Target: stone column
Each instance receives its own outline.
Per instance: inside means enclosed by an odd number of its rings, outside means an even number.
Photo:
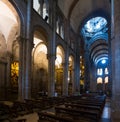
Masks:
[[[11,70],[11,64],[12,56],[8,51],[7,56],[7,71],[6,84],[6,88],[9,89],[10,89],[11,85],[10,84]]]
[[[52,9],[53,13],[52,14],[52,21],[53,19],[52,24],[52,28],[53,26],[51,36],[49,39],[48,44],[48,57],[47,55],[48,61],[48,96],[51,97],[55,95],[54,93],[55,91],[55,66],[56,52],[56,0],[53,1]]]
[[[64,33],[63,31],[64,34],[62,38],[64,38],[65,42],[66,42],[65,55],[64,54],[65,57],[63,65],[63,74],[64,72],[63,76],[64,74],[63,79],[63,95],[66,96],[68,95],[68,74],[69,60],[69,47],[68,43],[69,37],[69,33],[70,29],[69,31],[70,24],[69,20],[64,19],[61,24],[60,27],[60,29],[62,25],[64,22]],[[60,33],[61,35],[61,30]]]
[[[33,0],[29,0],[27,4],[27,22],[26,37],[26,52],[25,56],[26,54],[25,61],[25,82],[24,87],[25,85],[24,89],[25,93],[24,91],[24,98],[26,99],[30,99],[31,97],[31,70],[32,62],[31,64],[32,57],[32,53],[31,55],[32,49],[32,44],[33,44],[32,40],[33,42],[32,38],[31,34],[32,36],[31,31],[31,26],[32,20],[31,22],[32,18],[32,10]]]
[[[89,79],[89,53],[87,49],[85,51],[84,57],[85,56],[84,58],[85,60],[84,64],[85,62],[84,66],[85,64],[85,74],[84,78],[85,84],[85,91],[88,91],[89,89],[89,84],[90,86],[89,82],[90,84]]]
[[[20,101],[24,101],[24,87],[25,75],[24,70],[25,72],[25,64],[24,60],[25,48],[25,39],[21,37],[18,38],[19,44],[19,51],[20,49],[19,54],[19,71],[18,84],[18,100]]]
[[[47,59],[48,57],[48,96],[51,97],[55,95],[54,92],[55,94],[55,61],[56,57],[57,56],[48,54]]]
[[[120,9],[119,4],[120,6],[120,1],[118,0],[111,0],[111,8],[112,8],[111,12],[112,16],[111,14],[112,19],[110,20],[112,20],[111,24],[112,23],[111,30],[112,34],[111,32],[111,44],[112,60],[112,121],[115,122],[120,121],[120,115],[119,117],[120,109]]]
[[[52,7],[53,1],[51,0],[48,1],[49,5],[49,14],[48,12],[49,16],[49,24],[52,25]]]
[[[76,66],[74,68],[75,78],[73,86],[73,93],[74,95],[78,94],[76,95],[80,94],[80,40],[78,37],[77,39],[76,43],[77,41],[76,46],[76,53],[75,62],[74,66]]]
[[[75,84],[75,75],[74,66],[72,65],[71,75],[72,85],[72,94],[74,94],[75,90],[75,86],[74,88]],[[74,61],[74,63],[75,63],[75,62]],[[80,90],[79,89],[79,91],[80,91]]]
[[[95,65],[93,63],[90,68],[90,91],[96,92],[97,86],[96,73],[97,72],[96,69]]]
[[[63,74],[64,72],[63,81],[63,87],[62,85],[63,89],[63,94],[61,95],[66,96],[68,95],[68,57],[65,57],[65,63],[63,63]],[[66,52],[67,52],[67,51],[66,50]],[[66,53],[66,55],[67,55],[67,54]]]

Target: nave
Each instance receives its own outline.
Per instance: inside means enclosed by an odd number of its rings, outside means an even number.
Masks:
[[[0,122],[2,121],[3,122],[111,122],[110,113],[111,112],[110,107],[110,100],[108,97],[107,99],[105,95],[98,95],[89,93],[78,96],[63,97],[59,97],[49,98],[48,97],[33,99],[26,99],[25,102],[20,102],[16,101],[12,102],[8,101],[2,101],[1,100],[0,105],[2,109],[0,111]]]

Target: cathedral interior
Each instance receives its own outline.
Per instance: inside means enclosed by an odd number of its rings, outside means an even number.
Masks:
[[[120,73],[120,23],[120,0],[0,0],[0,75],[0,122],[120,122]]]

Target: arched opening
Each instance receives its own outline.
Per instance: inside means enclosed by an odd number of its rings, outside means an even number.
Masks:
[[[84,79],[85,77],[85,72],[84,59],[82,55],[80,57],[80,93],[83,93],[84,92],[84,88],[85,86],[84,87],[85,83]]]
[[[55,67],[55,90],[58,96],[61,96],[63,92],[63,84],[64,80],[63,82],[64,74],[63,67],[64,59],[64,55],[63,48],[61,46],[57,46],[56,50],[56,54]]]
[[[103,81],[102,77],[98,77],[97,80],[97,88],[98,92],[102,92],[103,90]]]
[[[47,95],[48,89],[48,66],[47,51],[47,47],[45,43],[46,41],[45,37],[40,33],[42,32],[35,31],[34,36],[34,46],[32,54],[33,59],[32,64],[33,75],[32,78],[32,93],[34,98],[35,96],[38,97],[45,95]],[[37,94],[38,96],[35,95]]]
[[[48,23],[49,23],[49,1],[47,0],[33,0],[33,7],[36,11],[37,13],[41,15],[44,20]]]
[[[84,48],[84,55],[85,73],[85,89],[89,90],[94,91],[97,89],[104,91],[104,86],[99,88],[97,87],[96,88],[96,79],[101,76],[104,84],[104,78],[105,76],[104,71],[105,69],[103,68],[108,68],[109,57],[108,42],[108,23],[107,19],[101,16],[95,16],[87,21],[83,26],[81,32],[85,45]],[[104,64],[106,64],[106,67],[104,67]],[[98,86],[101,86],[98,82]],[[103,62],[101,61],[107,61],[105,62],[101,63]],[[94,84],[94,88],[93,86]]]
[[[68,95],[72,95],[73,91],[74,83],[74,61],[73,56],[69,56],[69,62],[68,75]]]
[[[2,74],[1,76],[0,74],[0,99],[11,99],[13,100],[18,98],[18,89],[19,65],[19,47],[18,38],[20,34],[20,19],[18,15],[18,14],[13,6],[9,1],[5,0],[4,1],[0,1],[0,37],[0,67]]]

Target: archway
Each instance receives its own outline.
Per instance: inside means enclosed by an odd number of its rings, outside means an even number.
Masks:
[[[72,95],[73,91],[74,83],[74,61],[73,56],[69,56],[69,63],[68,76],[68,95]]]
[[[1,76],[0,74],[0,99],[17,99],[18,94],[18,86],[19,62],[19,47],[18,38],[20,34],[20,19],[17,12],[16,11],[12,4],[7,0],[1,0],[0,3],[0,28],[1,26],[0,31],[0,67],[2,74]]]
[[[63,84],[64,80],[63,82],[64,74],[63,66],[64,60],[64,55],[63,48],[61,46],[57,46],[56,50],[56,54],[55,67],[55,90],[59,97],[60,96],[63,94]]]
[[[32,54],[33,58],[32,66],[33,68],[32,85],[32,93],[34,94],[31,94],[35,97],[41,97],[39,96],[47,95],[48,89],[48,66],[47,51],[47,47],[45,43],[46,39],[45,39],[44,35],[41,34],[41,32],[35,31],[34,36],[34,46]],[[37,95],[37,96],[35,95],[36,93]]]

